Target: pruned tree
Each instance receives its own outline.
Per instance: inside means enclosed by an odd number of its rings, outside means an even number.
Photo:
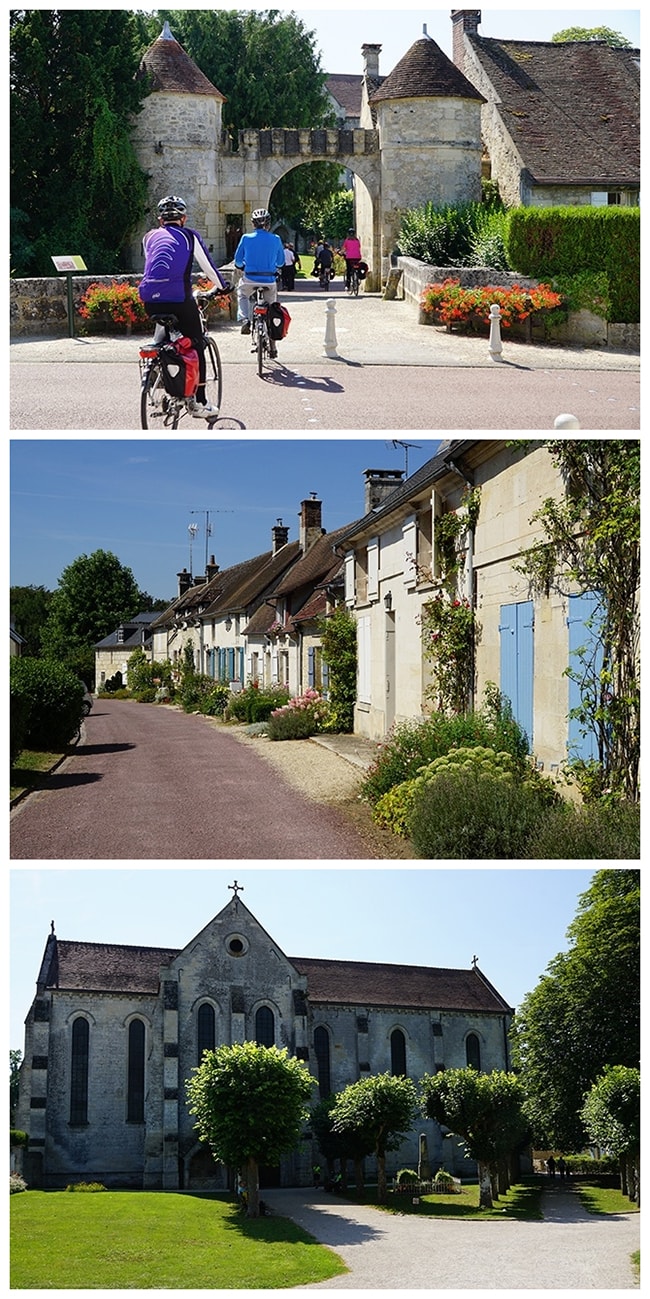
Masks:
[[[521,1144],[528,1128],[523,1108],[524,1094],[520,1083],[514,1074],[498,1071],[488,1074],[469,1068],[451,1069],[422,1078],[423,1108],[425,1114],[447,1128],[462,1141],[468,1157],[476,1161],[479,1181],[479,1207],[491,1209],[497,1196],[499,1167]]]
[[[200,1065],[186,1084],[191,1114],[195,1115],[198,1134],[209,1146],[215,1158],[232,1168],[245,1174],[247,1190],[247,1213],[249,1217],[259,1217],[259,1166],[279,1164],[281,1156],[295,1147],[300,1138],[314,1081],[303,1064],[284,1049],[265,1047],[250,1041],[205,1052]]]
[[[593,1085],[585,1099],[581,1114],[590,1141],[619,1160],[621,1189],[635,1204],[640,1202],[640,1073],[638,1069],[618,1065],[608,1067]]]
[[[376,1156],[378,1181],[377,1197],[379,1203],[385,1203],[387,1196],[386,1153],[397,1149],[411,1129],[417,1113],[417,1095],[414,1083],[407,1077],[384,1074],[371,1076],[349,1085],[338,1096],[333,1112],[333,1131],[351,1137]]]

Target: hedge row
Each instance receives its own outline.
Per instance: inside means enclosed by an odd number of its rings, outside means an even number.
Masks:
[[[24,748],[57,752],[64,749],[73,737],[81,722],[84,687],[75,674],[58,663],[26,657],[12,659],[10,673],[11,760]]]
[[[640,319],[640,212],[638,208],[569,206],[548,208],[521,207],[510,210],[506,234],[506,247],[510,264],[520,274],[544,280],[565,275],[576,275],[583,271],[604,272],[608,278],[610,305],[608,320],[612,322],[638,323]]]

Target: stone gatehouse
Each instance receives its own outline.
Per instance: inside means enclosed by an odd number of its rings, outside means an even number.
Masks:
[[[404,209],[431,201],[442,204],[481,198],[481,106],[484,99],[431,38],[416,41],[386,79],[378,77],[379,46],[364,46],[360,126],[354,129],[278,129],[242,131],[236,148],[222,128],[223,93],[208,80],[180,46],[167,25],[143,56],[142,69],[150,78],[151,90],[133,124],[133,143],[141,165],[148,175],[152,210],[162,194],[181,193],[188,205],[190,223],[204,233],[218,263],[225,264],[232,252],[233,232],[248,226],[253,209],[268,206],[275,184],[294,167],[315,162],[335,162],[354,176],[355,220],[370,273],[368,287],[377,288],[391,261]],[[140,269],[143,228],[135,232],[130,253],[132,269]]]

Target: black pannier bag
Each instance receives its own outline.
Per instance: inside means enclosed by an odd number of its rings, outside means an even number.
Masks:
[[[158,350],[165,390],[171,396],[176,398],[191,397],[195,393],[198,382],[198,354],[193,347],[189,338],[183,337],[174,342],[166,343]]]
[[[270,336],[274,341],[278,341],[284,338],[288,331],[291,318],[289,312],[281,303],[276,302],[269,305],[268,312],[268,325]]]

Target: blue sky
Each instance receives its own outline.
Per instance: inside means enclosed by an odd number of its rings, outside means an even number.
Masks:
[[[159,866],[133,869],[15,869],[10,872],[11,1048],[23,1049],[23,1022],[34,994],[35,983],[52,919],[59,939],[181,948],[233,897],[227,886],[236,878],[244,887],[242,899],[287,956],[337,958],[469,969],[476,954],[482,972],[515,1008],[543,975],[551,958],[567,948],[566,929],[576,915],[578,898],[589,886],[595,868],[434,868],[330,867],[325,870],[300,867],[250,869],[235,862],[227,869],[178,870]]]
[[[190,564],[190,524],[200,526],[192,548],[193,572],[200,575],[205,567],[205,512],[210,510],[208,548],[222,568],[270,550],[272,525],[280,518],[290,529],[289,540],[297,540],[300,503],[315,491],[323,503],[322,522],[328,532],[353,521],[364,514],[364,469],[403,469],[407,453],[409,475],[434,454],[439,442],[413,438],[408,450],[389,439],[294,440],[273,438],[246,441],[192,440],[129,440],[73,439],[14,440],[11,445],[11,585],[32,585],[55,589],[64,568],[79,556],[101,549],[113,552],[133,573],[139,587],[155,598],[176,595],[176,573]]]
[[[329,72],[354,73],[362,71],[361,48],[362,43],[381,44],[380,74],[387,75],[415,41],[423,35],[423,26],[448,56],[452,56],[451,6],[404,8],[382,3],[349,9],[342,0],[326,8],[300,6],[294,10],[307,28],[317,33],[316,47],[320,49],[322,67]],[[587,27],[607,26],[627,37],[635,47],[640,46],[640,10],[601,10],[586,6],[570,10],[548,9],[533,9],[519,3],[508,8],[496,10],[481,8],[482,17],[478,32],[482,37],[522,40],[550,41],[554,33],[575,26]]]

